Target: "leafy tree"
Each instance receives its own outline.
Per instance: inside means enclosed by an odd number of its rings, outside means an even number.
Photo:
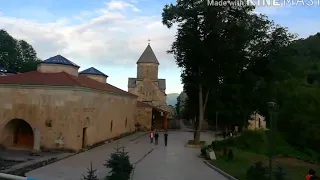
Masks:
[[[188,109],[197,109],[190,114],[198,115],[197,122],[198,126],[195,138],[195,142],[199,141],[202,122],[205,115],[209,119],[215,119],[215,115],[218,110],[219,113],[219,119],[227,125],[234,124],[244,124],[244,119],[255,110],[262,110],[266,106],[265,102],[270,101],[273,95],[271,92],[274,79],[271,73],[273,62],[272,56],[278,55],[282,48],[287,45],[293,37],[284,28],[277,26],[265,16],[253,13],[254,6],[208,6],[206,1],[199,0],[193,1],[189,1],[177,0],[175,5],[171,4],[164,7],[162,15],[163,24],[169,28],[176,24],[178,27],[176,38],[168,52],[174,54],[177,65],[182,69],[182,73],[181,77],[184,84],[184,88],[188,96]],[[211,110],[206,112],[208,106]]]
[[[88,170],[86,177],[84,174],[82,180],[99,180],[97,176],[96,177],[95,173],[97,170],[96,169],[92,169],[92,161],[90,164],[90,170],[88,167],[87,171]]]
[[[107,175],[105,179],[108,180],[128,180],[130,179],[130,175],[133,169],[133,165],[131,164],[129,159],[128,152],[126,152],[124,151],[124,147],[120,148],[116,147],[116,152],[112,153],[109,160],[107,160],[106,164],[104,164],[105,167],[110,168],[111,168],[111,172],[110,170],[111,175]],[[122,152],[121,150],[122,148]]]
[[[176,114],[177,112],[178,117],[180,117],[180,103],[181,105],[180,98],[180,94],[177,98],[177,102],[175,106]]]
[[[23,40],[19,40],[17,44],[19,48],[21,55],[22,64],[19,68],[21,69],[18,71],[23,72],[25,72],[33,70],[36,70],[37,65],[40,61],[41,60],[37,58],[37,54],[35,50],[34,50],[32,46],[25,41]]]
[[[35,51],[32,46],[25,41],[23,40],[17,40],[15,39],[9,34],[4,30],[0,30],[0,66],[5,68],[14,70],[18,72],[25,72],[29,71],[36,70],[37,66],[37,65],[40,61],[37,57],[37,55]]]

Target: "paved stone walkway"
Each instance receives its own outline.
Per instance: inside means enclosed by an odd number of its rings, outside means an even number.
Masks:
[[[162,134],[160,134],[159,145],[151,144],[147,135],[133,141],[129,141],[138,135],[129,136],[119,140],[118,142],[119,146],[124,145],[126,146],[126,151],[128,151],[131,157],[131,162],[135,163],[139,161],[136,166],[133,176],[133,180],[192,180],[196,179],[207,180],[211,179],[220,180],[227,180],[223,176],[207,166],[196,156],[200,154],[199,149],[193,149],[184,147],[184,144],[193,137],[191,132],[171,131],[169,133],[169,142],[167,147],[164,146]],[[112,153],[117,146],[117,142],[114,142],[104,145],[57,162],[41,168],[26,173],[27,176],[37,178],[40,180],[80,180],[83,174],[90,165],[91,161],[93,164],[93,168],[97,169],[97,174],[100,179],[103,179],[109,170],[104,167],[105,160],[109,158],[110,153]],[[144,158],[143,157],[151,151],[152,152]]]
[[[133,180],[194,180],[198,179],[205,180],[227,180],[226,178],[203,163],[203,160],[197,157],[200,153],[199,149],[188,148],[184,147],[185,143],[193,137],[192,132],[173,131],[175,132],[169,132],[168,141],[168,146],[166,147],[164,146],[164,142],[162,134],[160,134],[159,144],[157,148],[149,155],[136,165],[135,172],[134,170]]]

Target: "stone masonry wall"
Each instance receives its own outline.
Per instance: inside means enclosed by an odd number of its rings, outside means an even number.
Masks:
[[[57,64],[39,64],[37,68],[38,71],[44,73],[52,73],[65,72],[72,75],[77,76],[78,76],[78,69],[80,68],[76,67],[67,65]]]
[[[142,64],[138,64],[137,69],[137,78],[142,79],[143,79],[147,78],[153,80],[157,80],[158,78],[158,64],[150,63],[140,63]]]
[[[82,148],[82,140],[83,128],[87,128],[85,141],[87,146],[119,135],[127,132],[131,132],[135,130],[134,126],[136,117],[136,98],[132,97],[117,95],[99,91],[93,91],[86,89],[74,89],[47,87],[29,87],[11,88],[0,86],[0,129],[4,129],[7,123],[11,120],[16,118],[24,120],[30,124],[33,129],[39,129],[41,138],[40,143],[41,147],[50,149],[57,148],[56,140],[59,138],[64,142],[63,148],[67,149],[78,150]],[[0,130],[0,144],[6,135]],[[46,124],[51,121],[52,126],[48,127]]]
[[[137,114],[136,114],[137,116],[136,121],[140,123],[142,127],[144,127],[149,130],[151,130],[152,122],[152,108],[146,107],[137,107]]]

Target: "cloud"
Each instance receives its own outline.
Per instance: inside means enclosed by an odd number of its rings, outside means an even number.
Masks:
[[[138,12],[141,10],[139,9],[133,5],[133,4],[118,0],[111,0],[111,1],[106,3],[106,4],[108,8],[108,10],[124,10],[128,8],[131,8],[132,10],[133,11]],[[136,1],[131,1],[132,3],[136,3]]]
[[[106,66],[117,65],[128,66],[135,66],[135,63],[147,45],[149,37],[151,40],[151,44],[163,68],[174,66],[174,61],[173,56],[166,53],[174,39],[175,29],[168,29],[160,23],[161,19],[160,15],[154,16],[138,16],[140,13],[134,12],[127,14],[126,9],[130,9],[133,11],[139,11],[132,3],[112,0],[106,4],[105,8],[92,11],[84,11],[69,17],[46,23],[18,18],[10,17],[6,17],[5,14],[0,15],[0,27],[6,30],[14,37],[20,39],[24,39],[34,47],[41,59],[45,59],[58,54],[63,55],[78,64],[91,64]]]

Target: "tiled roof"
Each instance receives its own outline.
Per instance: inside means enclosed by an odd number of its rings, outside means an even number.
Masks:
[[[146,103],[139,101],[137,101],[137,107],[147,108],[151,108],[161,112],[168,113],[168,112],[164,110],[159,108]]]
[[[0,77],[0,84],[6,84],[29,85],[37,85],[60,86],[65,86],[84,87],[99,90],[116,93],[131,96],[137,97],[137,96],[120,89],[116,87],[106,83],[102,83],[91,79],[83,75],[79,75],[78,77],[71,75],[65,72],[55,73],[41,73],[37,71],[33,71],[25,73],[10,76],[6,76]]]
[[[98,75],[106,77],[109,77],[107,75],[98,70],[93,67],[91,67],[87,69],[80,72],[79,74],[85,74]]]
[[[56,56],[49,58],[48,59],[41,62],[41,63],[50,64],[59,64],[68,65],[76,67],[81,67],[77,65],[71,61],[64,57],[60,55],[56,55]]]
[[[149,43],[148,45],[140,57],[137,62],[137,64],[140,63],[152,63],[159,64],[159,63]]]
[[[135,82],[139,80],[141,81],[144,79],[133,78],[129,78],[128,81],[128,88],[135,88],[137,84],[137,83]],[[164,79],[159,79],[153,82],[157,82],[158,80],[159,88],[163,91],[167,90],[166,89],[166,80]]]

